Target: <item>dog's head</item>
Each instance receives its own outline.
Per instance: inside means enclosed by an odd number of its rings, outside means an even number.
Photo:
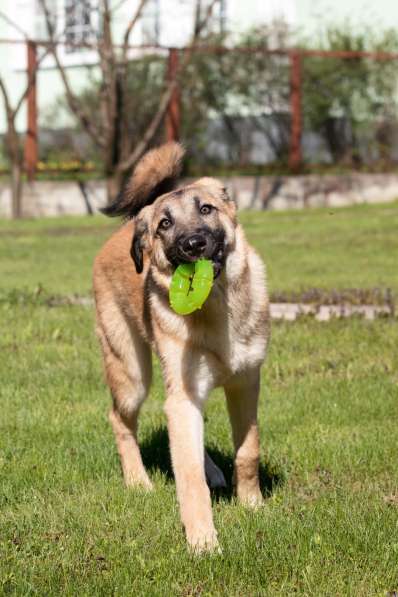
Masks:
[[[215,278],[219,275],[224,265],[228,253],[234,245],[236,223],[236,212],[235,205],[220,182],[212,178],[203,178],[191,184],[173,190],[180,170],[183,153],[182,147],[175,143],[165,145],[146,154],[134,171],[125,196],[117,204],[106,211],[110,215],[123,214],[135,218],[136,223],[131,248],[131,255],[138,273],[143,272],[144,252],[148,255],[153,265],[161,272],[172,273],[178,265],[204,258],[212,261]]]
[[[197,261],[200,257],[213,261],[215,278],[219,275],[223,267],[227,255],[234,243],[236,221],[234,204],[229,198],[222,184],[213,179],[203,178],[192,184],[174,191],[158,198],[153,204],[143,209],[137,217],[136,227],[131,252],[137,271],[141,273],[143,266],[143,250],[147,251],[154,265],[162,272],[173,271],[179,264]]]

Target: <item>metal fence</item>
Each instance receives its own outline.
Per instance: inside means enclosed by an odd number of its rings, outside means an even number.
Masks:
[[[396,99],[397,91],[395,69],[398,53],[353,51],[325,51],[299,48],[270,50],[262,47],[231,47],[202,45],[194,48],[194,60],[183,76],[179,76],[179,64],[186,49],[158,47],[130,47],[138,57],[141,51],[163,61],[164,78],[169,81],[176,78],[177,84],[172,94],[164,120],[163,137],[169,140],[182,140],[193,146],[197,156],[222,164],[237,164],[242,168],[249,165],[265,166],[274,163],[293,172],[315,167],[321,163],[337,164],[344,163],[352,167],[360,164],[389,168],[398,162],[395,137],[398,126]],[[37,58],[38,50],[45,42],[30,40],[26,42],[27,62],[27,79],[31,84],[26,98],[27,106],[26,133],[24,137],[25,170],[31,180],[38,172],[41,132],[39,128],[38,81],[37,74],[40,69]],[[223,107],[215,106],[206,97],[206,86],[210,86],[211,69],[215,65],[222,84],[215,88],[224,98],[230,95],[229,101],[218,102]],[[200,68],[203,76],[202,82],[200,135],[192,122],[199,113],[193,109],[195,99],[193,90],[198,81]],[[253,68],[252,77],[245,92],[244,85],[245,69]],[[238,68],[243,75],[230,90],[229,82],[236,79],[235,73]],[[239,151],[231,157],[230,148],[239,145]],[[79,171],[85,168],[77,161],[74,170]],[[11,40],[0,40],[0,44],[11,43]],[[385,77],[381,85],[381,73]],[[41,172],[47,168],[41,164]],[[246,107],[242,111],[242,100]]]

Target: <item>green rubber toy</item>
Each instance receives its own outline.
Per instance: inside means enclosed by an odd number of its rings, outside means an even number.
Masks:
[[[171,307],[177,314],[184,315],[189,314],[202,307],[209,295],[213,284],[214,275],[212,262],[208,260],[202,259],[194,263],[183,264],[177,267],[172,277],[169,293],[169,299]]]

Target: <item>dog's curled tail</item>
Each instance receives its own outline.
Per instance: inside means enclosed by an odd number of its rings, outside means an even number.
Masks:
[[[182,159],[185,153],[184,149],[179,143],[169,142],[146,153],[137,164],[128,183],[125,188],[117,197],[113,203],[101,210],[105,215],[113,217],[120,216],[131,218],[138,214],[142,208],[154,202],[157,197],[174,189],[182,169]]]

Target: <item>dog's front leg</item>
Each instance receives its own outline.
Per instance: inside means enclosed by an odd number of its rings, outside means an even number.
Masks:
[[[189,396],[183,393],[173,394],[168,395],[165,405],[165,411],[167,416],[171,456],[176,483],[177,495],[180,507],[181,517],[186,532],[187,540],[191,548],[196,552],[211,551],[218,547],[217,534],[213,523],[210,494],[205,478],[204,459],[203,421],[201,407]]]

